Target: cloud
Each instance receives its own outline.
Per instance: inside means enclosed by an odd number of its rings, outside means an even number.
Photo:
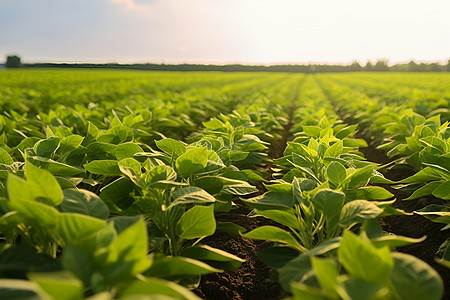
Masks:
[[[344,62],[356,59],[362,60],[386,57],[392,61],[407,60],[411,58],[430,60],[447,58],[450,51],[450,20],[446,15],[450,5],[449,0],[432,0],[428,2],[400,0],[396,1],[322,0],[316,2],[295,0],[98,0],[67,0],[63,1],[45,0],[1,0],[0,5],[0,27],[2,31],[0,39],[0,58],[10,53],[17,53],[26,61],[163,62],[232,62],[236,61],[253,62],[296,62],[319,61]]]

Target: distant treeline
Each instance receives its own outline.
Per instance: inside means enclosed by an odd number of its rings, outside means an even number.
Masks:
[[[194,64],[154,64],[150,63],[142,64],[128,64],[110,63],[104,64],[82,63],[45,63],[21,64],[22,67],[33,68],[90,68],[113,69],[151,70],[160,71],[211,71],[234,72],[281,72],[304,73],[344,72],[355,72],[359,71],[380,72],[394,71],[397,72],[450,72],[450,59],[446,65],[442,65],[438,63],[420,63],[418,64],[413,61],[405,64],[388,65],[388,61],[384,60],[380,60],[373,64],[370,62],[363,66],[356,62],[349,65],[310,64],[306,65],[295,64],[289,65],[246,65],[238,64],[216,65]]]

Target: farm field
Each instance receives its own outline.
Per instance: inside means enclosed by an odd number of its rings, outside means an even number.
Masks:
[[[450,73],[334,73],[312,74],[269,73],[167,72],[67,69],[0,70],[0,299],[409,299],[445,299],[450,296]]]

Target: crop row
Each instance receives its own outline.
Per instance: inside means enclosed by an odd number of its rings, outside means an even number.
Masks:
[[[189,289],[195,288],[203,274],[236,270],[244,260],[231,253],[202,244],[202,240],[218,232],[232,233],[252,239],[270,241],[274,244],[258,252],[258,257],[277,272],[282,287],[296,299],[441,299],[444,286],[439,274],[424,262],[411,255],[394,252],[395,248],[424,240],[384,233],[379,222],[380,217],[408,214],[393,207],[394,195],[383,186],[387,184],[412,191],[411,199],[430,194],[444,200],[448,199],[449,166],[448,161],[450,129],[438,116],[425,117],[405,108],[400,109],[368,96],[358,107],[361,91],[332,84],[333,79],[299,75],[264,75],[242,74],[228,77],[222,74],[207,77],[164,75],[153,86],[138,82],[133,72],[127,83],[112,72],[104,82],[94,75],[90,86],[70,78],[60,84],[89,89],[83,92],[84,100],[58,87],[47,87],[47,95],[62,91],[61,98],[44,97],[20,80],[11,80],[24,90],[17,93],[14,84],[2,88],[5,112],[1,117],[0,180],[1,184],[0,227],[3,242],[0,251],[0,293],[6,297],[39,297],[51,299],[135,299],[145,294],[168,298],[198,299]],[[247,232],[238,224],[216,221],[216,214],[230,213],[241,204],[252,208],[250,217],[271,219],[276,225],[264,225]],[[368,161],[358,149],[369,145],[360,136],[387,152],[394,162],[386,167]],[[381,171],[406,164],[417,174],[395,182],[385,178]],[[445,202],[440,208],[429,207],[417,212],[448,224]],[[269,150],[278,140],[289,137],[281,157],[268,157]],[[450,252],[447,248],[440,259],[446,266]],[[374,113],[366,110],[377,105],[385,107]],[[178,90],[167,87],[178,82]],[[151,92],[142,93],[142,89],[158,89]],[[25,97],[13,102],[9,97]],[[396,120],[383,123],[390,116]],[[102,86],[112,89],[103,93]],[[61,99],[72,99],[61,105]]]

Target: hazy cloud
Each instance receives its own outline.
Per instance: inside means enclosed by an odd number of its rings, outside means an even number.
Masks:
[[[0,59],[11,53],[19,54],[26,61],[161,62],[292,62],[348,62],[354,59],[363,60],[381,58],[388,58],[392,61],[408,60],[412,58],[422,60],[446,60],[450,52],[450,0],[412,1],[401,0],[395,1],[324,0],[316,1],[282,0],[72,0],[1,0],[0,5]]]

